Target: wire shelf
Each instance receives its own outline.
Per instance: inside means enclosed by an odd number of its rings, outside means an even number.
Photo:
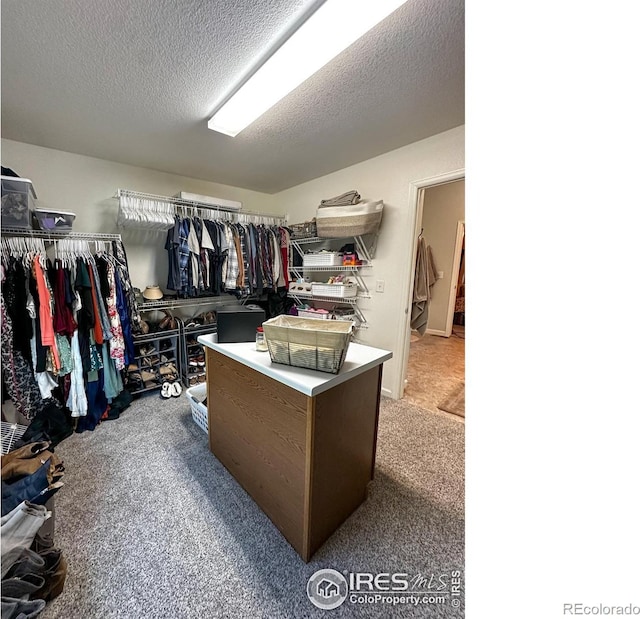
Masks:
[[[222,205],[214,205],[190,200],[176,197],[164,196],[124,189],[118,189],[115,198],[127,197],[150,200],[167,203],[179,207],[184,207],[217,211],[228,214],[238,216],[248,215],[254,217],[270,218],[285,223],[288,216],[281,214],[275,214],[252,211],[248,211],[243,209],[236,209]]]
[[[201,297],[153,301],[141,303],[137,304],[140,312],[150,311],[154,310],[171,309],[186,307],[193,307],[206,305],[227,306],[237,306],[239,302],[237,298],[230,295],[227,297],[223,296]]]
[[[289,297],[313,300],[355,305],[358,299],[365,299],[370,298],[370,295],[358,293],[357,296],[344,298],[319,295],[308,294],[289,291],[288,292]]]
[[[3,455],[8,453],[12,449],[15,442],[23,435],[27,428],[27,426],[15,423],[12,423],[1,421],[1,450]]]
[[[22,236],[38,238],[52,241],[68,239],[77,240],[121,240],[121,234],[95,233],[73,232],[68,232],[62,231],[58,232],[34,230],[19,228],[3,227],[1,231],[3,235],[16,236]]]

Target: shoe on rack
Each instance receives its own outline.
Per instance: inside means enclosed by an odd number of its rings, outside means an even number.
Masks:
[[[159,370],[160,374],[164,376],[168,375],[177,374],[177,369],[174,363],[172,362],[165,362],[164,364],[160,366]]]

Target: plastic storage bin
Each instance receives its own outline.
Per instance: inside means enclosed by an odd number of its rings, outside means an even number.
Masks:
[[[357,296],[358,287],[356,283],[344,283],[332,284],[312,283],[312,295],[317,296],[322,296],[336,298],[353,298]]]
[[[198,426],[206,432],[208,433],[208,414],[207,407],[202,403],[207,395],[207,384],[200,384],[186,389],[186,394],[190,404],[193,419]]]
[[[1,175],[1,209],[2,227],[11,227],[27,229],[31,229],[31,214],[34,208],[37,197],[33,188],[32,182],[28,179]]]
[[[330,314],[328,311],[320,312],[312,308],[297,308],[298,316],[304,318],[326,319],[330,319]]]
[[[318,252],[316,253],[308,253],[303,255],[303,267],[322,267],[343,266],[343,254],[339,252]]]
[[[263,326],[272,362],[277,363],[332,373],[338,373],[344,362],[353,330],[353,324],[348,321],[326,320],[281,315],[264,322]]]
[[[56,230],[67,231],[72,230],[73,222],[76,216],[74,213],[62,211],[46,209],[34,209],[34,220],[38,229],[50,231],[58,231]]]

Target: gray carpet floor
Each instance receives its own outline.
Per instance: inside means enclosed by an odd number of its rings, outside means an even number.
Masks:
[[[306,597],[306,581],[319,568],[333,568],[339,571],[390,572],[439,576],[464,567],[464,425],[405,403],[382,398],[376,471],[368,498],[306,565],[265,515],[209,451],[206,434],[194,423],[186,396],[163,401],[155,394],[136,400],[118,420],[104,422],[94,432],[72,435],[56,449],[65,464],[64,486],[56,496],[55,541],[69,561],[66,588],[42,613],[42,618],[206,618],[393,617],[464,617],[464,598],[457,609],[449,603],[416,607],[345,603],[331,612],[315,608]]]

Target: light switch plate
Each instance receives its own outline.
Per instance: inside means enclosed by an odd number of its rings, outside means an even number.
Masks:
[[[377,280],[376,283],[376,289],[375,287],[376,292],[381,293],[385,292],[384,291],[384,280]]]

